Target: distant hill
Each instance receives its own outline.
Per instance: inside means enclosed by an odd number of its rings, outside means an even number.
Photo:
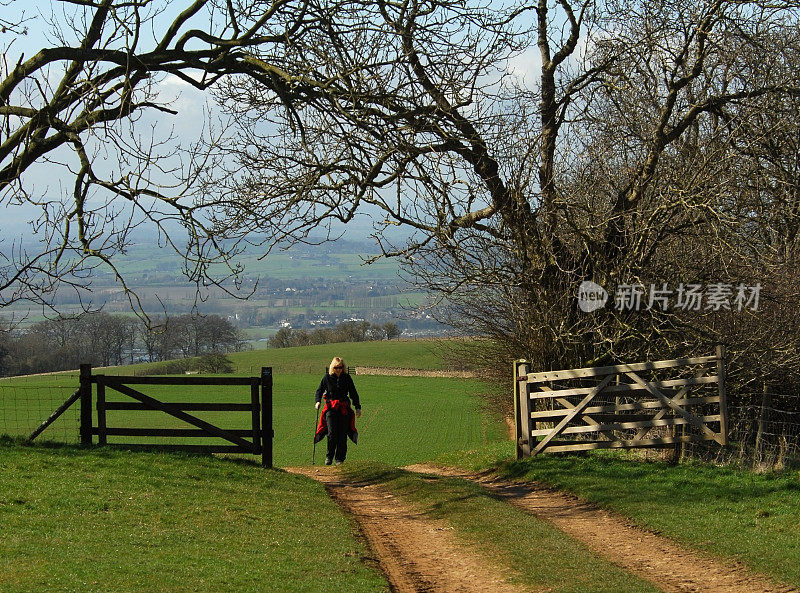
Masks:
[[[131,235],[134,242],[123,256],[116,257],[114,262],[130,288],[136,292],[145,311],[151,315],[160,315],[165,307],[169,315],[180,315],[197,311],[231,318],[254,343],[267,338],[281,327],[306,328],[335,325],[349,320],[366,321],[376,324],[396,322],[407,336],[441,334],[446,330],[435,321],[425,305],[427,298],[400,275],[398,260],[382,259],[368,266],[363,262],[377,254],[377,247],[367,236],[372,230],[372,222],[363,219],[348,224],[342,237],[335,241],[322,242],[322,237],[310,238],[310,244],[300,244],[287,249],[277,249],[263,258],[264,249],[254,246],[238,256],[236,263],[245,267],[236,286],[231,278],[222,287],[204,287],[198,296],[195,286],[182,274],[185,264],[181,256],[159,242],[157,234],[147,230],[137,230]],[[129,299],[110,270],[99,268],[92,282],[92,304],[110,313],[130,313]],[[56,308],[67,315],[77,313],[88,298],[79,299],[72,291],[67,290],[55,295]],[[27,305],[21,304],[0,310],[0,318],[25,319],[28,324],[42,319],[41,311],[29,311]],[[222,278],[230,272],[218,266],[211,271]]]

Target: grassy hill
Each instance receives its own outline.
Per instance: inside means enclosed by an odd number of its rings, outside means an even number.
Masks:
[[[0,444],[0,526],[0,590],[14,593],[32,591],[240,591],[285,590],[314,592],[338,589],[359,592],[388,591],[388,584],[362,559],[366,553],[348,522],[315,482],[277,470],[265,471],[250,461],[93,449],[22,447],[7,440]],[[359,423],[360,443],[350,449],[347,468],[375,467],[384,475],[394,466],[433,459],[476,469],[497,466],[511,477],[523,476],[549,483],[624,514],[637,523],[716,556],[736,560],[794,586],[800,586],[800,547],[796,527],[800,519],[800,474],[795,467],[782,475],[760,475],[711,466],[642,463],[624,454],[537,457],[523,462],[508,462],[513,452],[503,420],[479,396],[487,387],[478,380],[355,375],[365,412]],[[452,364],[442,342],[420,341],[329,345],[233,354],[239,374],[257,374],[262,366],[273,366],[275,382],[275,462],[277,467],[310,463],[314,423],[313,393],[332,355],[342,355],[351,365],[449,369]],[[0,433],[26,435],[77,387],[77,376],[68,374],[0,380]],[[481,500],[473,515],[484,518],[486,525],[470,524],[475,540],[505,545],[498,529],[522,518],[505,519],[495,500],[454,482],[429,483],[406,477],[409,482],[397,495],[412,498],[424,489],[431,505],[458,523],[465,517],[464,498]],[[77,441],[76,407],[42,436],[46,439]],[[157,396],[167,401],[202,401],[220,395],[163,389]],[[586,591],[578,581],[562,583],[564,572],[558,567],[553,591]],[[574,544],[562,537],[554,548],[574,549]],[[128,374],[141,368],[109,369],[103,372]],[[155,414],[151,425],[164,426],[168,420]],[[324,532],[336,545],[320,546]]]
[[[421,339],[419,340],[400,340],[380,342],[366,342],[331,344],[326,344],[293,348],[269,349],[231,354],[230,357],[236,366],[236,372],[242,374],[257,373],[262,366],[272,366],[275,373],[308,373],[321,376],[334,356],[342,357],[351,367],[363,366],[441,370],[453,368],[458,361],[451,360],[455,355],[452,349],[454,342],[449,340]]]

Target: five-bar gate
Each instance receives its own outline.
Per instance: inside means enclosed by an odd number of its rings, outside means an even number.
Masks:
[[[727,409],[724,382],[725,375],[724,348],[719,346],[714,356],[709,356],[598,367],[531,373],[527,361],[514,362],[517,459],[542,453],[614,448],[665,447],[677,444],[712,440],[727,446]]]

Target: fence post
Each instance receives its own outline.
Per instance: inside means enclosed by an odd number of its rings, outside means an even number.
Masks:
[[[521,377],[529,372],[529,363],[525,360],[516,360],[513,364],[515,427],[516,459],[521,459],[526,456],[530,456],[531,447],[530,446],[531,433],[530,424],[530,400],[527,387],[527,381],[520,380]]]
[[[261,408],[259,396],[259,387],[261,384],[261,378],[252,378],[251,388],[252,424],[254,453],[263,453],[262,442],[262,438],[260,421],[261,415]]]
[[[92,407],[92,386],[91,382],[92,368],[91,364],[80,364],[80,437],[82,446],[92,446],[92,422],[93,418]]]
[[[98,439],[98,445],[104,446],[107,445],[107,434],[106,411],[106,402],[105,385],[102,380],[102,374],[97,377],[97,398],[96,405],[97,409]]]
[[[763,439],[766,426],[768,411],[771,406],[771,395],[766,381],[763,381],[763,387],[762,400],[757,431],[755,445],[755,451],[756,461],[760,464],[764,458],[764,443]]]
[[[720,429],[722,440],[721,445],[726,447],[729,443],[728,436],[728,415],[727,400],[725,388],[725,376],[726,372],[725,365],[725,346],[721,344],[716,346],[717,370],[718,385],[720,401]]]
[[[262,367],[261,372],[261,377],[262,399],[261,405],[262,419],[262,466],[266,468],[273,468],[273,439],[274,435],[273,426],[273,411],[272,407],[273,401],[273,384],[272,367]]]

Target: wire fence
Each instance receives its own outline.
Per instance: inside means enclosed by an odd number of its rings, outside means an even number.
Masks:
[[[713,447],[706,444],[693,444],[686,447],[682,453],[684,457],[694,457],[724,464],[737,464],[751,467],[761,470],[779,470],[800,465],[800,413],[797,409],[789,410],[770,406],[750,405],[748,406],[729,406],[729,446],[725,448]]]
[[[17,438],[30,436],[53,412],[71,396],[79,386],[79,376],[73,373],[60,373],[44,376],[34,376],[7,378],[0,380],[0,435],[6,435]],[[51,424],[38,439],[70,444],[79,442],[80,414],[77,402]]]

